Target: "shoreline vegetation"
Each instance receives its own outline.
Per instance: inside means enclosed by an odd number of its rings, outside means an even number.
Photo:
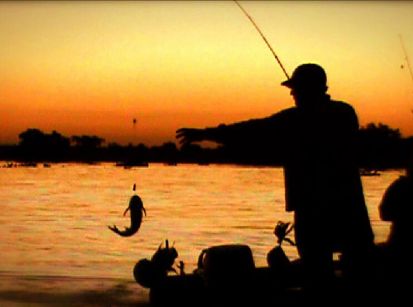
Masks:
[[[0,160],[14,162],[8,162],[2,167],[29,166],[35,166],[40,162],[47,168],[51,163],[70,162],[92,163],[107,162],[114,162],[118,166],[128,167],[141,166],[146,166],[150,163],[162,163],[172,166],[182,163],[196,163],[201,165],[216,164],[232,164],[266,166],[281,166],[281,151],[277,146],[276,137],[268,135],[268,143],[258,147],[252,147],[247,144],[236,146],[221,145],[215,148],[203,147],[197,144],[186,145],[179,148],[174,142],[166,142],[161,145],[149,147],[142,143],[135,145],[131,144],[121,145],[114,143],[105,144],[105,140],[99,136],[91,135],[77,135],[69,137],[63,135],[56,131],[47,133],[35,128],[30,128],[19,134],[19,143],[14,145],[0,145]],[[360,128],[358,144],[359,164],[361,168],[369,170],[381,170],[393,168],[404,168],[410,151],[413,145],[413,136],[407,137],[402,137],[400,131],[381,123],[371,123]]]

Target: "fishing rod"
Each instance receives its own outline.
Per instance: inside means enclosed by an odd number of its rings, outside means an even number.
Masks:
[[[407,53],[403,40],[402,36],[403,35],[399,34],[399,37],[402,49],[404,53],[406,63],[407,63],[408,68],[412,82],[413,82],[413,74],[409,59]]]
[[[248,13],[241,5],[237,0],[234,0],[234,1],[242,11],[245,15],[251,22],[258,32],[268,47],[272,53],[275,59],[281,68],[288,80],[290,78],[286,70],[278,57],[268,41],[265,36],[260,29],[253,19]]]
[[[401,45],[405,58],[405,60],[407,64],[410,75],[412,81],[413,83],[413,75],[410,63],[405,46],[403,40],[402,36],[403,35],[399,34],[399,37]],[[411,109],[412,114],[413,113],[413,109]],[[402,67],[403,69],[403,66]]]

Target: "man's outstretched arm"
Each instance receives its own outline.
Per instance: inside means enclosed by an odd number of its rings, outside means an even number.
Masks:
[[[281,112],[269,117],[244,121],[235,123],[228,125],[222,124],[218,126],[201,129],[195,128],[181,128],[176,131],[176,136],[182,145],[189,144],[195,142],[208,141],[212,141],[223,144],[227,144],[252,141],[260,139],[269,133],[277,131],[281,133],[282,129],[282,114],[285,112]]]

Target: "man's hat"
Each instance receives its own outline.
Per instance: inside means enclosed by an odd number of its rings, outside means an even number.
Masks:
[[[319,88],[327,88],[327,79],[326,74],[323,68],[316,64],[309,63],[307,64],[303,64],[297,67],[294,71],[291,78],[281,83],[281,85],[291,88],[303,87],[308,88],[314,87]]]

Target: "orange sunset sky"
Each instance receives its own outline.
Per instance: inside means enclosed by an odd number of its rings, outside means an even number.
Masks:
[[[175,139],[175,129],[185,126],[203,127],[269,115],[294,104],[288,90],[280,85],[285,76],[256,30],[233,1],[207,1],[51,2],[42,2],[0,2],[0,143],[17,143],[19,133],[28,128],[37,128],[49,133],[54,129],[67,136],[78,134],[93,134],[105,138],[107,142],[158,144]],[[290,74],[297,65],[306,62],[320,63],[326,70],[329,80],[329,92],[335,99],[347,101],[355,107],[362,125],[371,122],[382,122],[400,130],[404,136],[413,135],[413,83],[399,37],[401,33],[408,56],[413,57],[413,1],[396,2],[392,1],[368,2],[350,1],[291,2],[285,1],[240,1],[244,7],[255,20]],[[137,125],[132,124],[133,118],[137,118]]]

